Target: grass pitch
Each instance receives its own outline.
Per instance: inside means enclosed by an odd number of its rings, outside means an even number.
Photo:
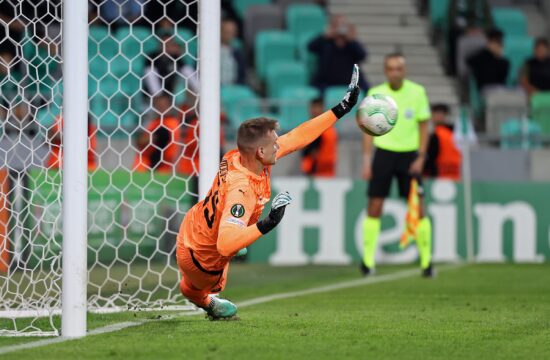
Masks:
[[[163,321],[156,321],[119,331],[7,354],[0,358],[13,359],[39,358],[44,359],[129,359],[335,359],[393,358],[404,359],[476,358],[505,359],[548,358],[550,351],[550,264],[538,265],[470,265],[441,272],[436,279],[428,280],[415,276],[318,294],[278,300],[243,308],[239,311],[240,321],[214,322],[205,320],[203,315],[179,317]],[[232,265],[225,297],[237,302],[277,293],[302,290],[359,278],[356,267],[313,267],[275,268],[253,265]],[[156,317],[151,313],[124,313],[112,315],[89,315],[89,328],[97,328],[111,323]],[[0,338],[0,347],[38,340]],[[379,275],[402,272],[412,267],[380,267]]]

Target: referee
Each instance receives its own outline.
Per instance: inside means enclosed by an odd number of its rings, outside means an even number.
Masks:
[[[374,138],[368,135],[364,135],[364,178],[369,181],[367,215],[363,223],[364,254],[361,270],[365,276],[373,272],[375,265],[375,252],[381,226],[381,218],[384,201],[389,194],[393,177],[397,179],[400,196],[406,199],[409,193],[412,176],[419,178],[425,161],[428,138],[428,121],[431,115],[428,99],[424,87],[405,78],[406,74],[406,60],[402,54],[390,54],[385,57],[384,68],[387,81],[369,90],[368,95],[377,94],[383,94],[391,96],[396,102],[398,106],[398,120],[393,130],[386,135]],[[433,274],[431,262],[431,223],[425,212],[423,199],[420,195],[420,210],[416,241],[420,255],[422,275],[430,278]],[[423,193],[419,183],[419,194]]]

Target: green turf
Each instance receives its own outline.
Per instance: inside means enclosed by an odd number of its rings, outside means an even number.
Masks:
[[[438,358],[513,358],[522,359],[547,358],[550,351],[550,264],[540,265],[475,265],[441,272],[435,280],[425,280],[417,276],[338,291],[271,302],[240,309],[241,321],[223,322],[209,322],[201,316],[182,317],[165,321],[155,321],[141,326],[103,335],[91,336],[84,339],[8,354],[4,358],[13,359],[35,358],[46,359],[82,358],[181,359],[224,359],[263,358],[268,359],[399,358],[421,359]],[[278,292],[292,291],[357,278],[357,270],[351,267],[274,268],[248,265],[233,267],[226,293],[226,297],[239,301]],[[90,327],[102,326],[106,323],[146,317],[154,314],[90,315]],[[408,267],[385,267],[379,273],[402,271]],[[0,346],[14,344],[14,339],[0,340]]]

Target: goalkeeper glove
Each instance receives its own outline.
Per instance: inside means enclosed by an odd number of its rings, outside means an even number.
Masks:
[[[339,119],[351,111],[351,110],[357,102],[359,94],[358,79],[359,81],[359,69],[356,63],[354,66],[351,81],[348,87],[348,89],[342,101],[331,109],[338,119]]]
[[[291,203],[292,199],[289,193],[286,191],[280,193],[272,200],[271,209],[267,217],[257,222],[257,226],[260,232],[265,235],[278,225],[282,219],[285,211],[286,206]]]

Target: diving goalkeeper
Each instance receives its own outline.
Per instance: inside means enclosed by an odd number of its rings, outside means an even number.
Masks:
[[[230,259],[240,252],[244,252],[248,246],[275,228],[282,219],[287,205],[292,201],[289,192],[282,192],[274,197],[269,214],[260,220],[264,205],[271,199],[270,180],[271,167],[279,159],[310,144],[341,117],[348,113],[357,101],[359,92],[358,83],[358,68],[355,64],[353,71],[351,82],[342,101],[330,110],[300,125],[281,137],[277,137],[278,121],[266,118],[256,118],[245,121],[239,127],[237,135],[237,149],[232,150],[224,155],[210,191],[205,198],[190,209],[182,222],[177,239],[177,260],[182,276],[180,287],[182,294],[193,303],[206,311],[212,319],[229,318],[235,315],[237,311],[236,305],[227,300],[210,295],[223,291],[226,283]]]

